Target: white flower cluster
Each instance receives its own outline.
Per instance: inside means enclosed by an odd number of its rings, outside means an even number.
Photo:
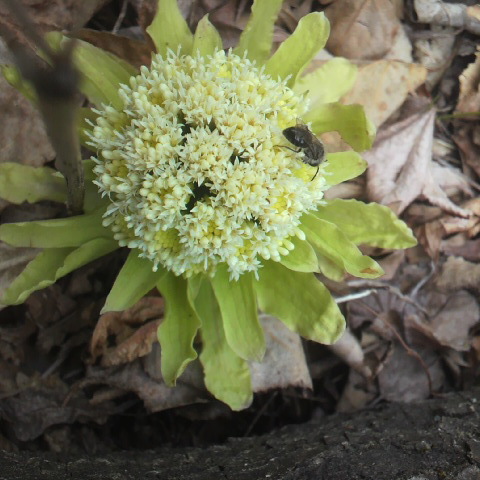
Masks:
[[[219,51],[210,58],[183,56],[170,52],[165,59],[157,54],[149,68],[143,67],[139,76],[130,78],[130,86],[122,86],[120,92],[124,105],[123,112],[106,105],[101,109],[91,137],[91,145],[98,151],[95,170],[99,190],[112,201],[104,216],[104,225],[110,225],[120,245],[141,250],[141,255],[152,260],[154,271],[160,264],[178,275],[190,275],[200,272],[214,273],[218,263],[226,263],[233,279],[248,271],[257,271],[263,258],[278,261],[294,247],[289,238],[303,234],[298,227],[302,213],[316,208],[322,199],[325,182],[321,173],[312,181],[316,168],[302,163],[303,153],[294,152],[280,145],[292,147],[281,133],[284,128],[295,125],[306,109],[302,99],[281,81],[275,81],[248,59]]]

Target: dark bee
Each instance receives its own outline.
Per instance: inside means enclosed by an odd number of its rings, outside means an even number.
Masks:
[[[303,162],[312,166],[317,166],[317,170],[312,180],[312,182],[318,173],[320,164],[325,160],[325,151],[323,143],[313,134],[305,124],[297,122],[296,126],[284,129],[282,133],[288,141],[298,148],[298,151],[286,146],[285,147],[297,153],[303,150],[304,153]]]

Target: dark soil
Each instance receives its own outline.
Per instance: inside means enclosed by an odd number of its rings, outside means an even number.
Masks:
[[[1,466],[0,479],[17,480],[111,479],[120,480],[134,479],[205,480],[221,479],[230,480],[279,479],[285,480],[306,479],[351,480],[480,480],[480,424],[479,420],[480,388],[468,392],[451,393],[444,397],[411,404],[385,404],[353,414],[338,414],[313,420],[304,424],[286,427],[263,436],[230,439],[223,445],[217,445],[206,448],[165,448],[143,451],[126,451],[97,456],[56,456],[52,454],[0,452]]]

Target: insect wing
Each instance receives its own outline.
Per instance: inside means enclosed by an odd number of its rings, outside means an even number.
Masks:
[[[283,130],[283,134],[288,141],[294,145],[300,148],[307,148],[312,135],[306,126],[297,125],[297,126],[288,128]]]

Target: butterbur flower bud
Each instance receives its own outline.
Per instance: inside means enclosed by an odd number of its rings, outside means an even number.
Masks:
[[[282,147],[287,143],[282,131],[293,123],[307,111],[308,103],[288,87],[285,80],[275,80],[247,58],[219,51],[208,57],[183,55],[168,51],[166,58],[155,56],[149,68],[142,68],[140,75],[131,79],[130,86],[121,86],[123,108],[120,112],[108,107],[95,111],[99,115],[89,143],[97,152],[94,182],[113,204],[106,212],[105,224],[114,229],[114,237],[121,246],[135,245],[141,256],[151,260],[154,271],[160,265],[179,275],[189,276],[199,273],[214,275],[218,264],[225,263],[233,280],[246,272],[256,272],[264,259],[278,261],[294,247],[289,239],[298,232],[301,216],[306,212],[315,210],[322,201],[324,190],[327,186],[323,175],[312,176],[316,169],[302,162],[303,153]]]

